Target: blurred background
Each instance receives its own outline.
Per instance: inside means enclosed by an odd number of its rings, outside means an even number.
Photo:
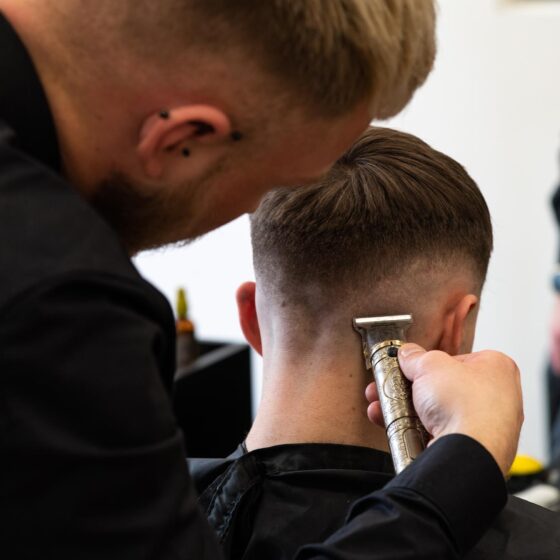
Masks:
[[[546,399],[544,375],[547,360],[548,328],[553,299],[550,279],[556,259],[557,231],[550,206],[550,198],[558,181],[558,152],[560,141],[560,0],[439,0],[439,50],[435,68],[427,83],[401,115],[383,124],[413,133],[460,161],[478,183],[487,200],[493,218],[495,247],[483,296],[475,349],[493,348],[507,353],[516,360],[522,372],[526,415],[519,452],[532,455],[546,463],[548,458]],[[189,313],[196,327],[198,337],[207,340],[243,341],[236,314],[235,291],[240,282],[253,278],[248,221],[246,216],[187,246],[141,254],[135,261],[141,273],[173,301],[177,287],[185,285],[190,303]],[[253,408],[257,403],[260,392],[260,360],[253,355]]]

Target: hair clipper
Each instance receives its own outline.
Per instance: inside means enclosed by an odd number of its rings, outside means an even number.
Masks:
[[[400,472],[413,461],[428,445],[429,436],[414,409],[412,399],[411,384],[401,371],[397,357],[398,349],[405,341],[405,332],[412,322],[412,315],[354,318],[353,325],[362,337],[364,355],[367,369],[372,369],[377,388],[391,453],[396,473]]]

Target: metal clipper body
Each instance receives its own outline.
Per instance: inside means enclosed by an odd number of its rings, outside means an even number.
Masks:
[[[423,426],[414,409],[412,401],[411,384],[402,373],[397,359],[398,349],[405,341],[404,332],[413,321],[410,315],[358,318],[354,319],[354,327],[361,334],[367,369],[372,369],[377,387],[391,453],[396,473],[400,472],[414,460],[425,448],[429,440],[429,435]]]

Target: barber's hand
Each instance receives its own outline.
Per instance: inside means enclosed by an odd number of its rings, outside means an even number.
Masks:
[[[556,295],[555,301],[552,314],[550,328],[550,360],[553,372],[560,377],[560,295]]]
[[[456,433],[465,434],[477,440],[490,452],[505,475],[509,470],[516,453],[523,417],[522,397],[519,371],[514,361],[500,352],[486,351],[454,357],[440,351],[426,351],[418,345],[406,344],[398,351],[399,362],[406,377],[412,382],[414,407],[427,430],[436,439],[445,435]],[[368,415],[372,422],[383,426],[383,421],[375,384],[370,384],[365,392],[369,402]]]

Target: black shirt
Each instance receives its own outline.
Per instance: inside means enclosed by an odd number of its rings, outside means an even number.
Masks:
[[[139,276],[113,231],[58,173],[59,162],[55,132],[46,101],[26,52],[6,22],[0,18],[0,93],[0,458],[0,544],[13,550],[9,558],[139,559],[144,558],[220,558],[214,536],[197,508],[195,493],[185,468],[182,436],[175,423],[169,398],[174,371],[174,320],[166,299]]]
[[[390,456],[384,452],[361,447],[327,444],[276,445],[247,453],[241,445],[229,458],[221,460],[192,459],[189,465],[200,496],[200,503],[216,533],[227,557],[232,560],[289,560],[300,546],[311,541],[318,543],[343,526],[348,514],[348,507],[366,492],[381,488],[394,478],[394,471]],[[504,510],[492,526],[466,557],[470,560],[557,560],[560,556],[560,515],[515,497],[510,497]],[[420,509],[415,525],[410,522],[405,530],[387,525],[387,531],[395,530],[414,552],[411,558],[439,558],[423,532],[424,513]],[[475,523],[481,512],[465,501],[465,515]],[[476,490],[482,497],[494,492],[481,481]],[[454,480],[454,473],[448,473],[442,480],[442,485]],[[354,560],[379,557],[367,554],[351,556]],[[462,480],[455,480],[457,486]]]
[[[164,297],[138,275],[113,230],[61,176],[55,129],[44,93],[27,51],[7,22],[0,16],[0,310],[0,544],[10,558],[149,559],[184,558],[218,560],[221,556],[216,538],[197,505],[195,491],[184,463],[183,440],[173,417],[170,401],[174,364],[174,326],[172,313]],[[505,503],[505,489],[496,463],[479,444],[456,446],[458,436],[438,445],[382,491],[371,495],[354,508],[353,520],[327,544],[302,552],[299,558],[359,558],[359,551],[376,549],[375,558],[395,559],[408,557],[408,545],[395,533],[417,525],[419,512],[424,512],[423,530],[436,558],[453,558],[476,540]],[[498,490],[482,499],[473,493],[473,476],[493,482]],[[488,506],[474,524],[462,514],[464,502]],[[455,471],[460,484],[439,484],[442,471]]]

